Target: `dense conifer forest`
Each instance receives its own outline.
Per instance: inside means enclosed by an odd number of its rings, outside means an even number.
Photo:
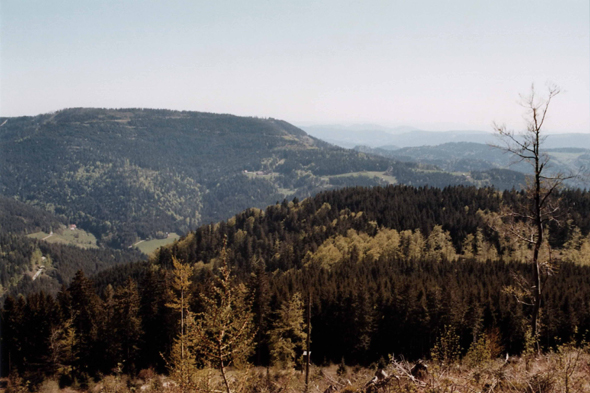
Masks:
[[[2,310],[2,371],[24,375],[33,385],[53,375],[65,385],[73,383],[83,386],[115,369],[131,375],[148,368],[183,378],[182,369],[202,366],[205,358],[216,368],[215,354],[190,337],[208,337],[214,327],[207,319],[221,304],[244,313],[227,315],[227,326],[237,323],[252,327],[252,347],[244,349],[248,361],[256,365],[291,364],[299,367],[304,346],[303,308],[311,295],[312,363],[317,364],[340,363],[368,365],[393,353],[411,359],[436,357],[445,336],[457,337],[457,356],[467,355],[480,342],[492,343],[499,354],[519,355],[528,349],[530,309],[512,291],[520,279],[530,279],[531,270],[526,258],[530,250],[490,226],[501,206],[519,204],[525,193],[472,187],[422,188],[393,186],[369,188],[358,187],[326,192],[304,200],[283,201],[263,209],[248,209],[226,221],[200,227],[169,247],[162,248],[147,261],[120,265],[90,277],[80,270],[56,295],[34,291],[25,296],[7,296]],[[539,342],[546,351],[564,342],[583,340],[590,328],[590,237],[590,193],[565,190],[554,196],[566,214],[563,225],[549,228],[550,241],[545,250],[551,253],[554,269],[545,284]]]

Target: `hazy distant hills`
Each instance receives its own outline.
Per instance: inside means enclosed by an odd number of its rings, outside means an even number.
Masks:
[[[403,161],[434,165],[445,171],[456,172],[487,171],[493,169],[509,169],[523,173],[531,173],[531,168],[529,164],[515,161],[513,156],[501,150],[485,144],[466,142],[457,142],[431,146],[410,147],[395,149],[386,147],[374,148],[363,146],[356,146],[355,150]],[[549,148],[544,151],[550,156],[549,172],[576,173],[581,169],[590,168],[590,150],[581,148]],[[569,184],[578,187],[585,188],[589,185],[585,183],[583,178]]]
[[[364,145],[374,147],[392,144],[391,143],[392,134],[397,133],[416,131],[416,129],[409,127],[405,127],[390,129],[383,127],[372,125],[344,126],[335,125],[315,126],[301,126],[308,134],[317,138],[342,147],[348,148],[352,148],[359,145]]]
[[[440,131],[442,132],[420,130],[412,127],[402,127],[390,128],[372,125],[350,126],[326,125],[302,126],[307,133],[315,137],[343,147],[350,148],[361,145],[375,148],[387,146],[391,149],[396,148],[427,146],[434,146],[442,144],[457,142],[466,142],[484,144],[498,141],[492,133],[480,131]],[[590,149],[590,134],[576,133],[550,134],[545,143],[545,148],[556,148],[573,147]]]
[[[498,187],[510,187],[519,174],[504,172],[465,174],[447,173],[431,165],[398,162],[394,159],[339,148],[309,136],[299,128],[280,120],[205,113],[139,109],[85,109],[77,108],[37,116],[0,119],[0,194],[44,208],[94,234],[100,244],[124,248],[141,239],[165,237],[167,232],[183,233],[203,223],[217,222],[249,207],[263,207],[286,198],[309,196],[323,190],[348,186],[372,186],[398,183],[439,187],[456,184],[494,185]]]

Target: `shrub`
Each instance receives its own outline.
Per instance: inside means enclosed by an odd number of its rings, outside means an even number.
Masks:
[[[490,347],[489,343],[486,336],[481,336],[480,338],[472,343],[464,359],[465,364],[470,367],[476,367],[491,360],[492,359]]]
[[[459,337],[453,328],[447,325],[446,325],[442,333],[438,338],[434,346],[431,351],[431,357],[433,361],[442,365],[448,365],[456,363],[460,358],[462,349],[459,343]]]

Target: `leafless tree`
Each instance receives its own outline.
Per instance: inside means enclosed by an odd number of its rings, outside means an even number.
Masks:
[[[550,158],[541,148],[547,136],[542,131],[552,99],[562,91],[556,86],[548,86],[547,96],[539,98],[533,85],[529,94],[521,97],[520,103],[526,110],[525,118],[527,125],[526,131],[516,133],[505,126],[494,123],[494,130],[500,143],[495,146],[512,155],[516,162],[525,162],[531,165],[532,172],[528,177],[525,192],[526,199],[518,206],[504,209],[501,214],[504,225],[504,231],[513,238],[528,245],[532,250],[530,260],[533,271],[533,283],[520,278],[520,293],[515,293],[519,301],[532,307],[531,328],[532,337],[537,338],[539,331],[539,318],[544,278],[552,273],[551,252],[542,254],[542,249],[546,243],[546,230],[549,223],[560,220],[559,204],[555,197],[556,192],[566,180],[573,178],[575,174],[553,173],[548,171]],[[537,352],[539,347],[537,342]]]

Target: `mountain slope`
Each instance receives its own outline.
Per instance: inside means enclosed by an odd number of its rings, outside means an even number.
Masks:
[[[365,154],[332,146],[309,136],[303,131],[283,121],[278,120],[194,112],[136,109],[88,109],[76,108],[33,117],[0,118],[0,169],[0,194],[41,207],[66,218],[73,224],[94,234],[102,246],[127,247],[142,239],[166,237],[167,233],[183,233],[203,223],[217,222],[249,207],[263,207],[287,197],[306,197],[327,189],[356,185],[369,186],[399,183],[442,187],[455,184],[489,185],[494,183],[493,176],[474,177],[446,173],[433,167]]]
[[[272,183],[261,177],[246,177],[243,170],[260,171],[273,164],[287,151],[326,148],[326,144],[308,137],[304,132],[282,121],[200,113],[151,110],[69,109],[48,115],[3,119],[0,131],[1,168],[0,189],[2,194],[45,207],[100,235],[104,243],[127,245],[139,237],[155,236],[159,232],[185,231],[202,222],[216,221],[253,205],[266,205],[284,197]],[[383,171],[388,164],[382,163]]]

